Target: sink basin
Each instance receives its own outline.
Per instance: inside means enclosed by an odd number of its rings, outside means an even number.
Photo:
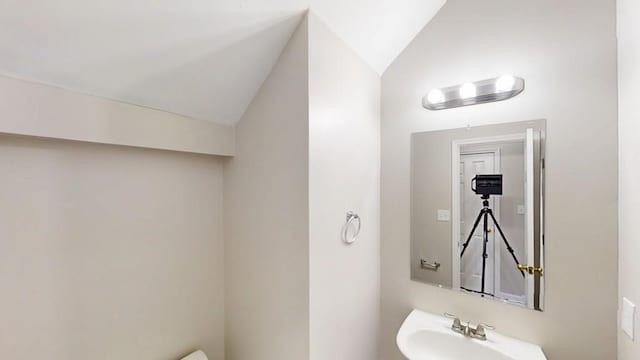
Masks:
[[[423,312],[415,309],[406,319],[400,329],[397,336],[397,345],[404,356],[411,360],[452,360],[463,359],[486,360],[547,360],[541,349],[538,345],[529,343],[498,334],[494,331],[487,331],[487,340],[484,341],[467,337],[451,330],[452,319]]]

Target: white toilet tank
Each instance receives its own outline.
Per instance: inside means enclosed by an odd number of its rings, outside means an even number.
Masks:
[[[204,352],[200,350],[197,351],[192,353],[181,359],[182,360],[208,360],[208,359]]]

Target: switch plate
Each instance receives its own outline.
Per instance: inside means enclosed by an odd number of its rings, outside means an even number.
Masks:
[[[634,339],[635,313],[635,304],[628,299],[624,297],[622,303],[621,326],[623,332],[633,340]]]
[[[437,212],[437,220],[445,222],[450,221],[450,211],[448,210],[438,209]]]

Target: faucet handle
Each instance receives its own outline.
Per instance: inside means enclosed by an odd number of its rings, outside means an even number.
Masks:
[[[445,317],[453,319],[453,323],[450,327],[455,331],[460,332],[464,332],[466,328],[462,325],[461,321],[456,315],[448,313],[445,312],[444,315]]]
[[[482,340],[486,340],[486,333],[485,329],[494,330],[495,328],[496,327],[483,323],[481,323],[477,325],[476,329],[472,329],[470,333],[470,335],[474,338]]]
[[[493,326],[485,323],[481,323],[479,324],[478,324],[477,328],[479,328],[491,330],[495,330],[496,328]]]
[[[451,319],[454,319],[454,325],[460,325],[461,323],[461,321],[457,315],[451,314],[446,312],[445,311],[444,316]]]

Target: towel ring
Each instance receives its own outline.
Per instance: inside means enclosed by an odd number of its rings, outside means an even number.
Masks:
[[[342,234],[343,241],[347,244],[351,244],[356,241],[361,229],[361,220],[358,214],[352,211],[348,211],[346,215],[346,222],[343,227]],[[349,237],[349,230],[354,226],[356,226],[353,235]]]

